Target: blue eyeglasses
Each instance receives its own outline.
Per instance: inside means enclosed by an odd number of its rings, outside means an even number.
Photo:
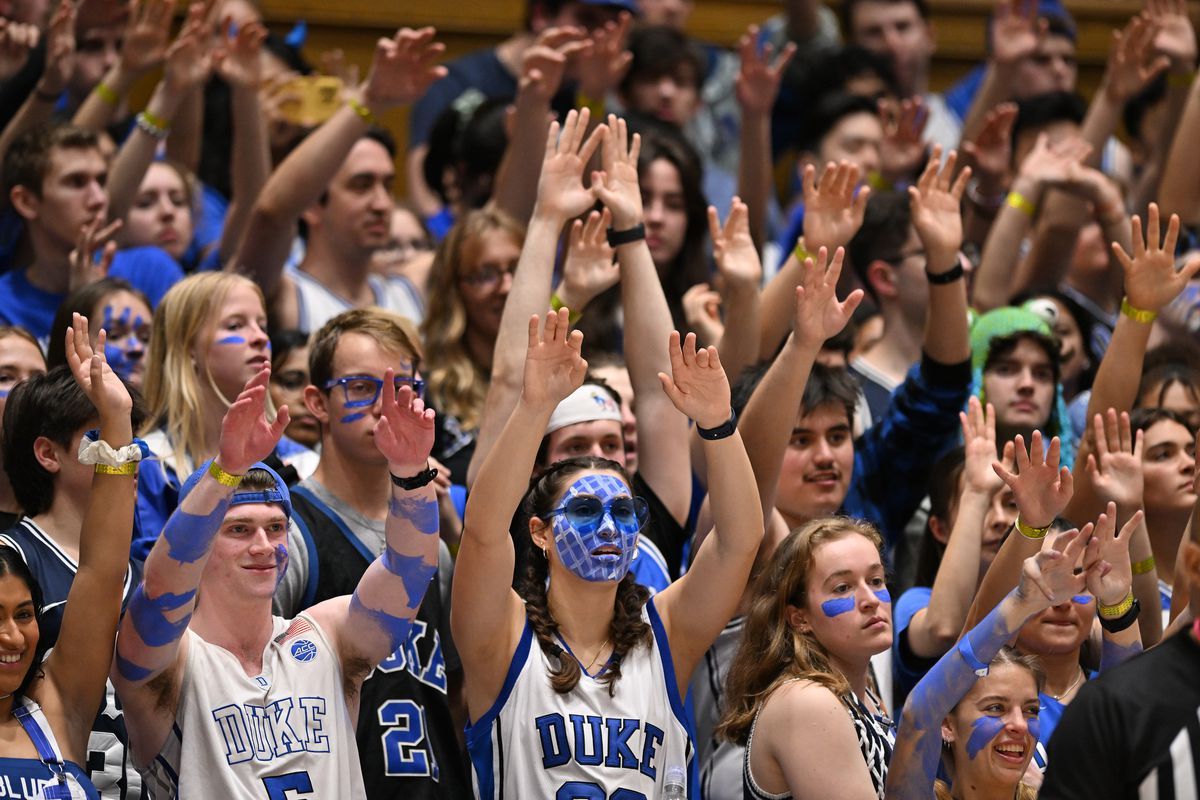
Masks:
[[[331,379],[325,383],[323,388],[330,391],[335,386],[340,386],[343,390],[346,407],[364,407],[374,405],[380,397],[384,383],[382,379],[364,375],[351,375],[340,378]],[[416,395],[423,397],[424,381],[414,378],[397,375],[394,379],[394,387],[396,394],[404,386],[410,386]]]
[[[648,504],[643,497],[616,497],[605,503],[596,497],[584,496],[573,496],[562,505],[549,512],[546,516],[565,515],[569,522],[578,529],[585,530],[598,528],[606,512],[610,514],[616,527],[624,532],[632,533],[638,531],[645,523],[648,516]]]

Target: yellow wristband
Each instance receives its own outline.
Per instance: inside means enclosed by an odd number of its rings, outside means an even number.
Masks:
[[[1005,202],[1008,206],[1024,213],[1031,218],[1035,217],[1036,211],[1036,205],[1023,195],[1015,191],[1010,191],[1006,197]]]
[[[802,239],[797,241],[793,254],[802,265],[806,259],[812,259],[815,263],[818,258],[807,250]]]
[[[1142,323],[1152,323],[1158,316],[1157,312],[1140,309],[1129,303],[1128,298],[1123,298],[1121,304],[1121,314],[1134,321]]]
[[[120,98],[114,90],[102,81],[94,87],[94,92],[102,101],[111,106],[116,106],[120,103]]]
[[[1099,615],[1106,619],[1117,619],[1123,616],[1133,607],[1134,596],[1131,588],[1125,598],[1118,604],[1111,606],[1102,605],[1097,599],[1097,606]]]
[[[369,125],[377,125],[377,119],[371,109],[356,98],[351,97],[347,102],[350,108],[363,120]]]
[[[551,308],[555,311],[558,311],[565,307],[565,305],[557,293],[553,293],[550,299]],[[569,323],[573,325],[582,317],[582,311],[572,309],[568,309],[569,313],[568,315]]]
[[[153,127],[166,131],[170,129],[170,121],[158,115],[153,113],[148,110],[141,111],[142,118]]]
[[[592,121],[603,121],[606,108],[605,102],[603,98],[599,99],[593,98],[582,92],[578,92],[576,98],[576,103],[581,109],[585,108],[589,110]]]
[[[1036,540],[1043,539],[1050,527],[1050,525],[1042,527],[1034,527],[1030,526],[1021,520],[1018,515],[1015,525],[1018,532],[1027,539]]]
[[[129,476],[136,476],[139,462],[135,461],[130,461],[117,466],[112,466],[105,464],[98,463],[94,465],[94,470],[95,474],[104,475]]]
[[[221,468],[214,459],[210,464],[207,473],[219,483],[225,486],[235,488],[240,485],[245,475],[236,475],[228,472]]]
[[[1150,573],[1156,569],[1155,557],[1151,556],[1143,560],[1135,562],[1131,565],[1131,571],[1134,576]]]

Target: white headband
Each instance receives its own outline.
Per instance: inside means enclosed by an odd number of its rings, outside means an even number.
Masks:
[[[585,384],[561,401],[553,413],[544,433],[549,434],[564,427],[579,423],[606,420],[622,421],[621,409],[608,392],[602,387],[595,384]]]

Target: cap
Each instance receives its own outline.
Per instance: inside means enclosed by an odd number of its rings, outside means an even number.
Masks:
[[[567,426],[584,422],[607,420],[622,421],[621,409],[606,389],[596,384],[585,384],[559,403],[552,415],[545,431],[548,434]]]
[[[273,479],[275,484],[274,488],[256,491],[248,490],[236,490],[232,496],[231,505],[253,503],[279,503],[290,520],[292,513],[292,505],[288,488],[284,480],[274,469],[262,462],[257,462],[249,468],[267,471]],[[208,470],[213,459],[208,459],[184,483],[180,490],[179,505],[181,505],[188,494],[199,482],[201,478]]]

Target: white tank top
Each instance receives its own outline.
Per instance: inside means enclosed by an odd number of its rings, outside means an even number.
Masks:
[[[155,797],[191,797],[311,800],[330,798],[363,799],[365,795],[355,736],[355,722],[346,702],[340,661],[329,640],[311,619],[302,614],[291,622],[275,616],[273,637],[264,651],[262,674],[248,678],[234,655],[188,631],[189,643],[175,723],[160,753],[147,771],[147,781]]]
[[[661,796],[669,767],[685,767],[690,798],[696,785],[693,737],[675,679],[674,668],[663,627],[651,599],[642,612],[654,631],[652,646],[640,645],[625,655],[614,696],[610,697],[608,686],[582,673],[577,687],[566,695],[557,693],[550,684],[550,659],[543,653],[527,621],[500,694],[491,709],[466,729],[475,791],[477,798],[619,798],[623,800],[655,800]]]
[[[331,318],[358,305],[332,291],[313,276],[297,268],[290,268],[286,271],[296,287],[298,306],[298,329],[308,332],[316,332]],[[411,282],[400,276],[385,277],[371,274],[367,279],[374,297],[373,304],[410,319],[415,325],[419,325],[423,318],[424,306],[419,294]]]

